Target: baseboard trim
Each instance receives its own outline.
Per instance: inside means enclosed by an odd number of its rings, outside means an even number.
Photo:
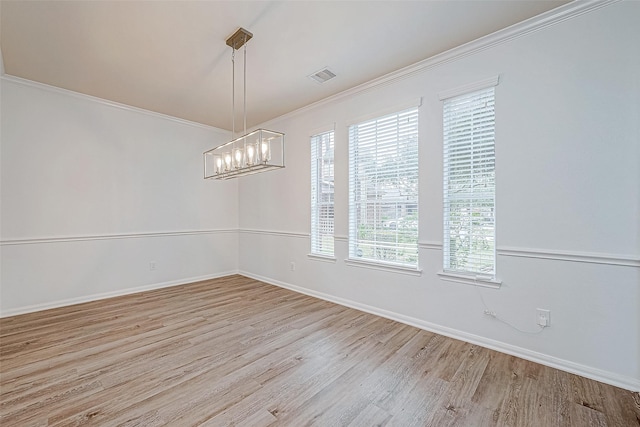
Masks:
[[[576,363],[544,354],[465,332],[382,309],[357,302],[301,287],[245,271],[240,270],[238,274],[276,286],[372,314],[425,330],[500,352],[591,379],[628,390],[640,393],[640,379],[631,378],[607,371]]]
[[[128,288],[110,292],[88,295],[80,297],[21,307],[4,311],[0,311],[0,318],[4,318],[24,314],[73,305],[116,297],[147,291],[169,287],[182,285],[194,282],[213,279],[238,274],[236,270],[186,278]]]

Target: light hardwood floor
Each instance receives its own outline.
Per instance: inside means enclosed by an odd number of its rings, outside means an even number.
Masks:
[[[637,394],[513,357],[239,276],[228,277],[8,318],[0,319],[0,426],[90,425],[111,426],[223,426],[230,425],[253,426],[497,426],[640,426],[640,398]]]

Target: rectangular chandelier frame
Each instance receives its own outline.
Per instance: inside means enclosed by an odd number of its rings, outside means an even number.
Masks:
[[[258,129],[245,135],[207,151],[203,153],[204,159],[204,179],[219,179],[223,180],[252,174],[265,171],[284,168],[284,133],[262,129]]]

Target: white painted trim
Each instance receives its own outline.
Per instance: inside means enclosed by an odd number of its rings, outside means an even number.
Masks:
[[[419,276],[422,274],[422,270],[416,267],[409,267],[379,262],[372,261],[368,261],[348,258],[343,261],[349,266],[369,269],[376,270],[385,271],[394,273],[398,273],[415,276]]]
[[[421,329],[470,343],[537,363],[632,391],[640,391],[640,379],[626,376],[580,364],[491,339],[440,325],[371,306],[347,299],[308,289],[240,270],[239,274],[260,281],[331,302],[392,320]]]
[[[148,232],[121,234],[88,235],[70,236],[42,237],[16,239],[8,239],[0,240],[0,246],[37,244],[58,243],[64,242],[87,241],[103,240],[122,239],[147,238],[156,237],[166,237],[190,235],[233,233],[238,229],[212,229],[210,230],[196,230],[176,231]]]
[[[331,132],[335,132],[336,124],[335,122],[332,123],[324,126],[318,127],[313,130],[309,131],[309,138]]]
[[[612,265],[621,266],[640,267],[640,257],[636,256],[615,254],[595,253],[567,251],[562,251],[539,249],[524,248],[504,247],[499,247],[497,250],[497,256],[519,257],[551,260]]]
[[[640,267],[640,257],[629,255],[581,252],[509,247],[498,247],[496,252],[498,256],[520,257],[527,258],[543,259],[557,261],[579,262],[621,266]],[[288,232],[269,230],[247,229],[238,229],[240,233],[269,235],[273,235],[282,237],[309,238],[309,233]],[[442,250],[442,243],[437,241],[423,241],[418,243],[418,248],[430,250]],[[343,235],[334,235],[334,241],[339,242],[348,242],[348,237]],[[365,264],[369,265],[378,266],[378,263],[370,263],[359,260],[348,259],[349,263]],[[222,231],[225,232],[231,232],[235,230]],[[452,276],[448,273],[444,274],[448,276]],[[1,244],[6,244],[4,240]]]
[[[310,238],[310,234],[308,233],[292,232],[288,232],[272,230],[247,229],[239,229],[238,231],[241,233],[249,234],[270,235],[282,237],[305,238]]]
[[[460,283],[469,285],[495,289],[499,289],[502,283],[499,279],[491,278],[476,277],[468,275],[457,274],[445,271],[438,271],[437,274],[442,280],[452,282]]]
[[[331,263],[335,263],[337,259],[333,256],[317,254],[309,253],[307,255],[310,260],[317,261],[327,262]]]
[[[262,123],[260,126],[268,126],[272,123],[287,119],[335,101],[354,96],[376,88],[388,85],[436,67],[474,54],[484,50],[557,24],[562,22],[593,11],[622,0],[585,0],[583,1],[573,1],[526,20],[436,55],[344,91]]]
[[[345,120],[346,125],[349,126],[357,124],[382,117],[404,111],[414,108],[418,108],[422,106],[422,97],[419,98],[396,104],[371,112],[349,119]]]
[[[74,298],[16,308],[0,312],[0,318],[40,311],[89,302],[105,299],[168,287],[178,286],[200,281],[214,279],[231,275],[237,274],[237,271],[228,271],[207,275],[187,278],[129,288],[110,292],[96,294]]]
[[[499,75],[494,77],[493,77],[474,82],[458,87],[442,91],[438,93],[439,99],[443,101],[450,98],[480,90],[488,88],[497,86],[499,82]]]
[[[18,77],[6,74],[3,74],[0,79],[22,85],[64,95],[83,100],[91,101],[100,104],[153,117],[167,120],[189,126],[203,129],[220,133],[227,137],[232,133],[223,129],[200,123],[191,121],[160,113],[116,102],[93,96],[50,85]]]
[[[421,242],[418,242],[418,249],[437,250],[442,250],[443,246],[442,242],[432,241],[425,241]]]

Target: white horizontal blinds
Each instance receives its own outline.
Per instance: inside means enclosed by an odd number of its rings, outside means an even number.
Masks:
[[[443,110],[444,140],[444,269],[450,271],[495,277],[495,135],[494,88],[492,87],[444,100]]]
[[[311,137],[311,249],[311,253],[330,256],[334,256],[334,131],[321,134]]]
[[[418,260],[417,242],[418,238],[418,108],[413,108],[408,110],[349,126],[349,180],[350,200],[349,204],[350,218],[350,258],[412,266],[417,266]]]

